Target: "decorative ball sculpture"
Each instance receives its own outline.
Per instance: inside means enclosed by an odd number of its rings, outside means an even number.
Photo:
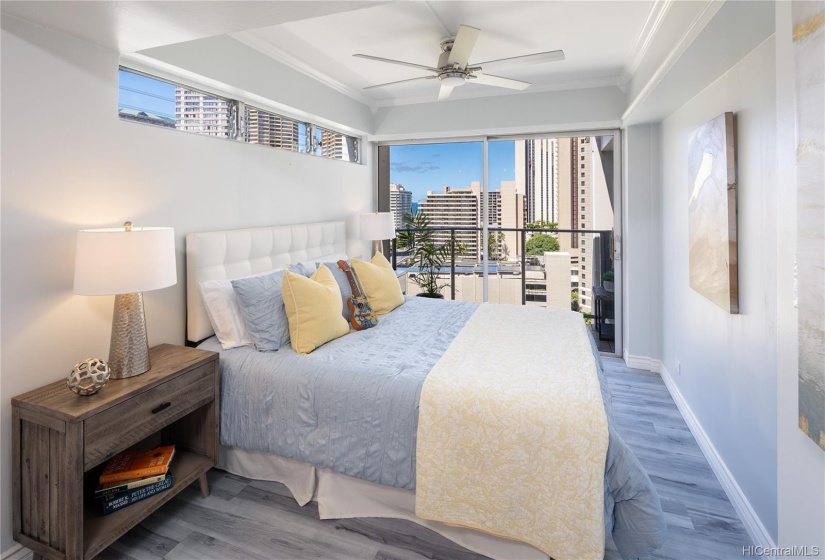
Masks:
[[[67,380],[68,387],[74,392],[80,395],[85,396],[91,395],[99,391],[108,381],[110,377],[110,370],[105,361],[95,358],[90,358],[76,364],[72,372]]]

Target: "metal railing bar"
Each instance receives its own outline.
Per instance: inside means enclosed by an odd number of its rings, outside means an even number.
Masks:
[[[451,242],[450,246],[451,252],[451,272],[450,277],[451,295],[451,299],[455,301],[455,256],[455,245],[456,239],[455,234],[456,230],[452,228],[451,233]]]
[[[522,287],[522,305],[526,305],[526,233],[522,232],[520,237],[521,239],[521,265]]]
[[[488,231],[515,232],[533,232],[556,233],[590,233],[599,234],[613,231],[611,230],[570,229],[523,228],[488,227]],[[403,228],[395,229],[396,233],[403,232],[426,231],[483,231],[483,228],[477,227],[471,227],[439,227],[417,228]]]

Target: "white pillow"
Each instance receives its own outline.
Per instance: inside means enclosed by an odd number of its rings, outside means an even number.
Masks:
[[[198,283],[203,302],[214,331],[223,349],[227,350],[233,348],[255,344],[245,325],[241,312],[238,300],[230,280],[211,280]]]

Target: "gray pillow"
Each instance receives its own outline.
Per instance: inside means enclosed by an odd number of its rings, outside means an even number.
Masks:
[[[284,307],[282,290],[284,271],[280,270],[263,276],[239,279],[230,281],[237,296],[242,317],[258,351],[276,351],[290,342],[288,321]]]
[[[349,323],[351,315],[348,305],[346,303],[351,297],[352,291],[345,272],[335,263],[325,262],[327,263],[323,263],[332,273],[340,289],[342,296],[342,315]]]
[[[287,267],[290,271],[304,276],[308,278],[312,276],[316,272],[317,268],[315,263],[300,262],[300,263],[290,265]]]

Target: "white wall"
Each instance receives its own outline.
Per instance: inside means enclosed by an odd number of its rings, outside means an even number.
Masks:
[[[777,306],[776,281],[778,238],[776,212],[778,180],[776,169],[775,42],[771,37],[730,70],[663,121],[661,131],[662,334],[662,360],[694,414],[772,538],[777,538],[776,310]],[[688,227],[687,142],[692,130],[727,110],[736,112],[738,137],[738,215],[740,315],[729,315],[688,286]],[[681,361],[681,375],[677,374],[676,360]]]
[[[777,244],[776,259],[777,329],[778,497],[778,545],[783,546],[802,545],[819,546],[825,552],[825,453],[798,428],[798,345],[797,313],[793,305],[794,255],[796,248],[797,187],[795,161],[795,95],[791,8],[791,2],[776,2],[776,15],[777,176],[782,179],[776,182],[777,193],[775,210],[777,223],[777,234],[781,236],[782,244]]]
[[[11,531],[11,496],[10,399],[17,394],[65,377],[76,362],[91,356],[107,357],[113,298],[72,295],[75,231],[80,228],[118,225],[128,218],[137,224],[174,226],[178,252],[178,285],[145,295],[150,344],[184,342],[184,235],[195,231],[346,218],[350,235],[356,233],[355,215],[373,208],[372,164],[358,165],[121,121],[117,118],[118,54],[8,17],[2,17],[2,216],[2,293],[2,359],[0,366],[2,445],[0,456],[1,552],[13,546]],[[368,144],[362,151],[368,160],[373,151]]]
[[[379,108],[375,114],[373,139],[383,141],[400,140],[414,138],[432,138],[471,135],[565,131],[600,128],[618,128],[626,103],[625,95],[616,87],[597,88],[531,93],[524,93],[517,96],[497,96],[454,100]]]
[[[632,125],[625,129],[623,137],[625,158],[622,202],[624,207],[623,257],[624,299],[623,355],[634,367],[644,367],[639,358],[661,358],[661,224],[659,220],[660,208],[659,129],[658,124]]]

